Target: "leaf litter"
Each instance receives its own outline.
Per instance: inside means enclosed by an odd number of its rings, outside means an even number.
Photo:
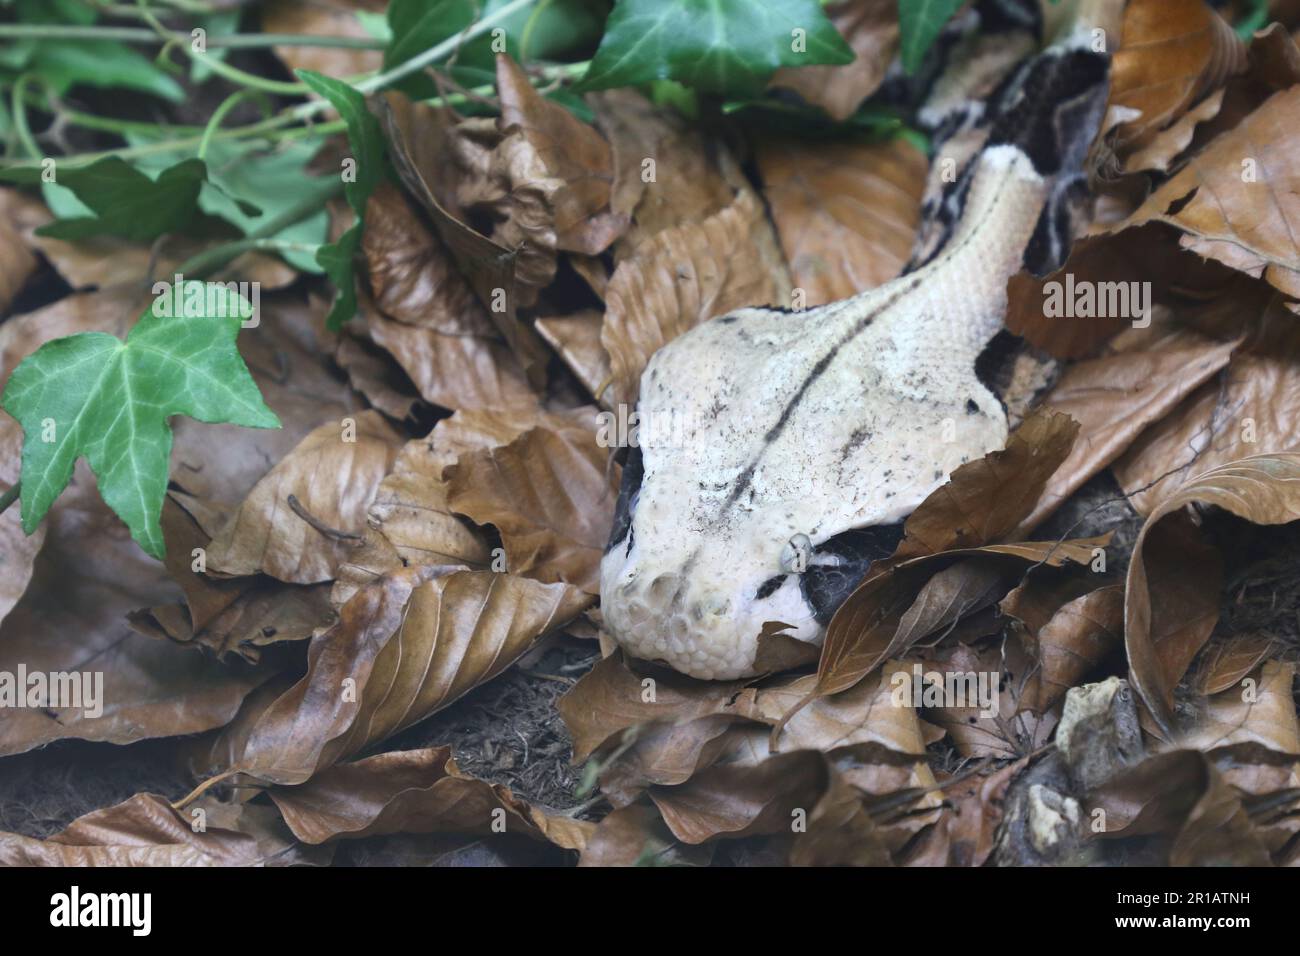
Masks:
[[[271,53],[342,114],[335,149],[365,166],[331,207],[329,240],[315,254],[337,294],[297,249],[226,256],[216,276],[263,281],[261,327],[240,331],[222,366],[261,398],[241,423],[282,426],[266,432],[173,418],[140,508],[124,503],[123,482],[87,445],[68,448],[69,491],[32,498],[24,462],[22,514],[5,513],[0,672],[100,670],[111,687],[102,718],[51,705],[15,709],[0,729],[0,858],[8,863],[196,865],[577,863],[581,865],[980,865],[1018,863],[1300,864],[1300,746],[1295,673],[1300,654],[1300,411],[1294,399],[1295,213],[1285,145],[1300,113],[1300,55],[1282,25],[1243,41],[1207,3],[1179,0],[1177,17],[1147,0],[1127,4],[1106,126],[1091,157],[1100,212],[1057,276],[1013,278],[1007,319],[1048,371],[1004,449],[962,466],[907,519],[903,538],[834,615],[818,660],[765,633],[770,672],[751,680],[706,683],[624,655],[601,630],[598,565],[613,517],[622,457],[597,437],[609,411],[628,406],[653,351],[704,320],[743,305],[829,302],[887,281],[905,267],[921,212],[925,157],[912,138],[842,135],[887,88],[890,59],[914,71],[958,4],[927,4],[921,21],[869,0],[832,4],[811,38],[821,65],[797,67],[724,17],[708,27],[723,57],[706,71],[682,48],[665,49],[662,73],[630,51],[636,33],[689,30],[652,5],[623,0],[582,83],[560,96],[519,49],[494,57],[469,44],[464,59],[369,98],[340,78],[378,68],[377,49]],[[24,400],[65,335],[123,350],[152,333],[144,287],[218,241],[198,229],[201,190],[226,188],[203,165],[137,167],[115,160],[67,179],[74,192],[108,176],[81,219],[48,196],[5,189],[0,339],[6,395],[0,479],[11,488],[43,414]],[[1093,280],[1150,280],[1158,291],[1148,328],[1043,321],[1044,284],[1068,272]],[[379,10],[282,1],[267,5],[264,28],[373,37]],[[832,137],[824,143],[745,121],[763,89]],[[672,85],[740,97],[737,121],[713,126],[672,105]],[[956,705],[927,697],[927,672],[989,677],[997,694]],[[1100,810],[1108,821],[1099,837],[1065,827],[1046,843],[1025,837],[1027,818]],[[393,2],[387,27],[433,29]],[[161,412],[231,419],[193,399]],[[1258,162],[1266,190],[1239,176],[1244,150]],[[213,814],[206,835],[187,826],[191,807]],[[411,52],[398,43],[381,60],[389,68]],[[453,90],[457,107],[417,102]]]

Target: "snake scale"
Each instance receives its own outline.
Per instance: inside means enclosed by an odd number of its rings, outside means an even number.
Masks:
[[[818,644],[833,613],[865,576],[871,563],[893,553],[907,516],[960,465],[1004,446],[1008,432],[1007,411],[975,371],[980,354],[1003,326],[1007,278],[1024,268],[1041,275],[1062,263],[1087,194],[1083,165],[1105,108],[1109,60],[1097,26],[1107,0],[1050,3],[1033,0],[977,0],[945,30],[931,56],[926,97],[915,117],[931,135],[935,156],[912,260],[897,279],[847,299],[799,312],[747,307],[703,323],[659,349],[642,374],[638,407],[642,422],[672,419],[680,428],[643,430],[642,442],[629,450],[611,538],[600,569],[604,625],[628,653],[706,680],[755,675],[759,635],[767,622],[784,622],[795,639]],[[913,84],[895,68],[886,83]]]

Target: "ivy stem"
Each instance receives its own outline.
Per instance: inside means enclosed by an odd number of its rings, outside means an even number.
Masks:
[[[32,80],[32,75],[25,73],[18,78],[12,91],[12,109],[14,130],[20,144],[33,160],[39,160],[43,155],[31,132],[27,117],[25,97],[27,87]]]
[[[84,26],[0,23],[0,38],[9,39],[96,40],[113,40],[122,42],[158,44],[167,42],[170,37],[164,37],[155,30],[139,27]],[[206,46],[212,49],[251,49],[278,46],[292,46],[370,50],[383,50],[387,45],[385,41],[372,38],[299,34],[236,34],[208,36]]]
[[[263,90],[269,93],[287,95],[300,95],[310,91],[304,84],[297,82],[292,83],[267,79],[234,67],[215,57],[208,57],[194,49],[188,36],[171,30],[159,20],[149,7],[150,0],[136,0],[145,20],[166,43],[160,57],[165,57],[167,50],[174,46],[196,63],[202,63],[214,72],[233,82],[244,86]]]
[[[234,92],[221,103],[213,113],[201,136],[197,150],[197,158],[204,159],[214,134],[218,132],[225,117],[244,100],[253,97],[265,98],[260,90],[247,88]],[[263,112],[269,112],[268,108],[264,105]]]
[[[6,510],[19,498],[21,490],[21,482],[15,482],[12,486],[0,495],[0,514]]]

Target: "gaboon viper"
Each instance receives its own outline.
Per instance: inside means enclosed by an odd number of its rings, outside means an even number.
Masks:
[[[1039,275],[1057,266],[1070,247],[1073,211],[1087,194],[1082,168],[1105,107],[1108,69],[1104,29],[1115,3],[1102,0],[1038,4],[1035,0],[979,0],[941,36],[928,97],[918,113],[950,175],[933,172],[912,262],[899,278],[848,299],[803,311],[745,308],[705,322],[659,349],[641,376],[638,410],[642,421],[673,420],[679,427],[647,430],[626,461],[611,539],[600,570],[604,625],[629,653],[701,678],[730,679],[754,674],[759,635],[766,622],[784,622],[796,639],[818,643],[830,618],[876,561],[894,551],[906,517],[960,465],[1003,446],[1009,433],[1005,408],[976,373],[977,358],[1002,327],[1008,278],[1024,267]]]

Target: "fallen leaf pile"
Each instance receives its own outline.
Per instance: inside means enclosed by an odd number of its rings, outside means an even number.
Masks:
[[[1300,647],[1300,187],[1300,49],[1281,22],[1245,40],[1204,0],[1128,0],[1117,35],[1107,120],[1090,157],[1098,213],[1057,274],[1012,278],[1007,326],[1060,368],[1001,450],[962,466],[906,520],[904,539],[836,612],[819,653],[771,631],[759,643],[764,677],[708,683],[624,655],[599,627],[599,564],[612,522],[623,457],[601,436],[635,403],[641,371],[658,348],[702,322],[743,305],[801,308],[840,299],[894,278],[909,260],[928,178],[927,156],[909,139],[817,138],[696,122],[630,88],[586,93],[580,109],[545,94],[511,55],[497,56],[491,94],[471,93],[460,112],[396,90],[367,100],[392,169],[366,198],[356,253],[357,316],[331,332],[320,284],[257,252],[232,261],[221,276],[262,281],[261,319],[236,344],[280,430],[174,420],[158,562],[142,551],[103,501],[84,461],[33,536],[22,534],[16,507],[0,515],[0,674],[86,672],[103,676],[103,711],[19,705],[0,719],[0,768],[59,742],[170,747],[181,783],[173,794],[141,792],[72,820],[0,832],[0,864],[311,865],[380,848],[400,862],[517,860],[606,865],[950,865],[1114,862],[1300,865],[1300,742],[1295,673]],[[0,323],[0,386],[41,343],[80,331],[124,336],[148,301],[146,282],[189,254],[181,244],[36,235],[52,214],[31,194],[0,192],[0,308],[19,302],[32,275],[58,275],[71,291]],[[775,70],[769,85],[780,97],[843,122],[876,93],[901,45],[894,3],[848,0],[827,7],[857,62]],[[1046,283],[1147,281],[1154,297],[1146,323],[1044,317]],[[331,4],[270,3],[264,29],[356,33]],[[375,51],[280,49],[287,64],[342,76],[377,67]],[[17,482],[22,430],[0,418],[0,483]],[[545,700],[543,721],[491,708],[506,685]],[[964,676],[986,696],[947,699],[930,676]],[[493,715],[489,737],[457,737],[476,706]],[[329,204],[331,238],[344,237],[355,215],[339,200]],[[1106,496],[1124,508],[1125,522],[1094,516]],[[1290,563],[1251,549],[1258,539],[1289,550]]]

